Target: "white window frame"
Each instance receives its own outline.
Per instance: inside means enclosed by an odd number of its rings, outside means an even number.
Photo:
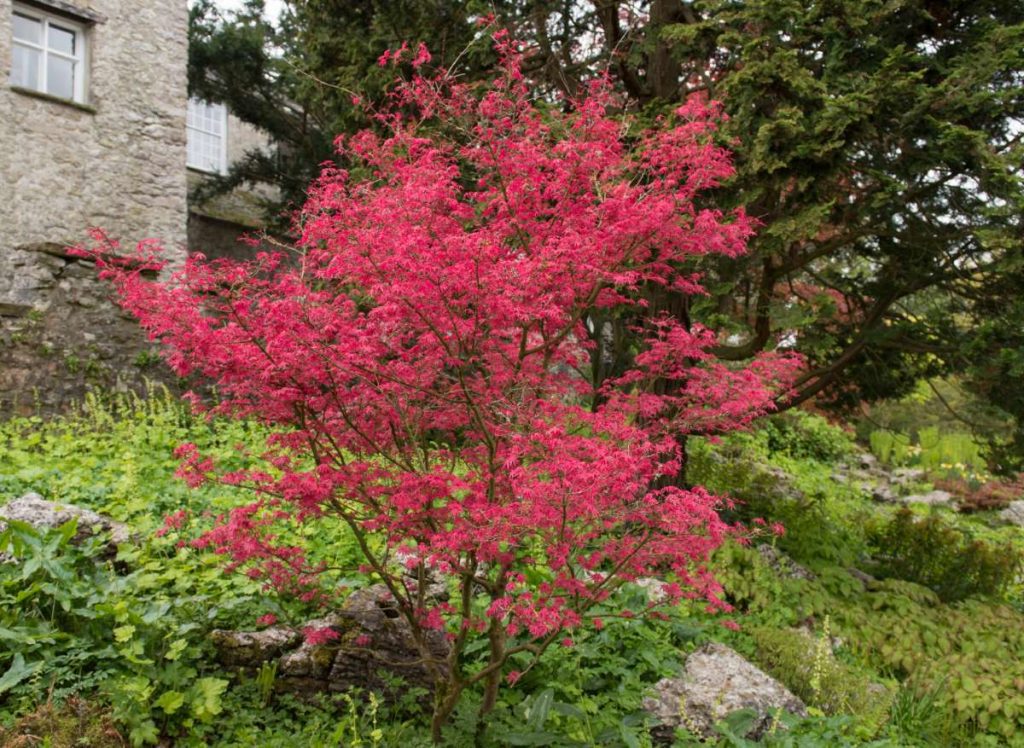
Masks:
[[[224,104],[216,102],[209,102],[195,98],[190,98],[188,105],[201,104],[217,109],[221,115],[220,134],[197,126],[193,117],[193,123],[186,126],[186,138],[190,136],[192,131],[212,137],[219,138],[220,144],[218,162],[215,168],[211,169],[208,165],[192,163],[190,159],[192,149],[186,148],[188,159],[186,164],[188,168],[203,172],[224,175],[228,173],[227,141],[228,117],[227,108]]]
[[[79,103],[86,103],[86,69],[88,62],[88,38],[87,27],[81,23],[62,16],[46,12],[33,7],[15,3],[12,8],[11,31],[12,59],[14,46],[21,46],[40,52],[40,61],[36,86],[20,86],[50,96],[56,96],[47,91],[47,63],[50,56],[55,56],[72,62],[74,73],[72,85],[73,91],[71,99],[65,99]],[[40,22],[42,26],[41,44],[38,44],[14,38],[13,25],[13,18],[15,14]],[[49,30],[51,23],[74,34],[75,38],[75,55],[69,55],[49,47]]]

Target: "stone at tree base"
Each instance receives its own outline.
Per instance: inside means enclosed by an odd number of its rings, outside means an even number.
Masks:
[[[1009,503],[1006,508],[1001,511],[999,515],[1002,519],[1009,523],[1024,527],[1024,500],[1016,500]]]
[[[0,507],[0,531],[6,527],[3,519],[23,522],[39,530],[55,529],[73,519],[77,521],[77,532],[72,542],[80,543],[96,534],[109,533],[112,550],[116,550],[116,545],[127,542],[132,538],[128,526],[88,509],[69,504],[48,501],[36,493],[28,493]]]
[[[347,621],[348,631],[329,674],[329,686],[332,691],[344,691],[354,687],[373,690],[391,691],[388,681],[395,676],[401,676],[407,685],[423,687],[432,692],[436,677],[431,668],[422,663],[422,657],[413,640],[411,629],[384,585],[379,584],[351,593],[338,615]],[[427,646],[433,657],[444,660],[450,649],[442,630],[427,633]],[[364,646],[355,645],[355,640],[361,636],[369,637],[369,642]]]
[[[412,638],[411,629],[384,585],[379,584],[353,592],[339,610],[305,624],[302,629],[330,629],[337,635],[329,643],[308,644],[298,629],[277,627],[255,632],[217,630],[211,633],[211,639],[223,665],[244,669],[253,669],[270,662],[277,662],[275,688],[279,691],[305,696],[343,692],[353,688],[382,692],[385,696],[397,695],[393,682],[397,676],[403,678],[403,688],[420,687],[432,693],[435,677],[434,672],[421,662],[422,658]],[[448,654],[449,646],[442,632],[430,632],[428,646],[433,656],[443,660]]]
[[[297,631],[287,627],[272,627],[260,631],[248,632],[221,630],[212,630],[210,637],[222,663],[232,667],[256,667],[279,656],[284,652],[294,648],[302,642],[302,635]]]
[[[663,679],[655,686],[653,695],[644,698],[644,709],[659,719],[661,724],[652,731],[658,743],[670,743],[676,727],[683,726],[704,738],[718,737],[713,726],[731,713],[743,709],[753,709],[758,716],[747,737],[757,739],[767,731],[780,710],[803,716],[807,714],[805,704],[780,683],[750,663],[729,647],[713,641],[702,646],[687,657],[683,673],[676,677]]]

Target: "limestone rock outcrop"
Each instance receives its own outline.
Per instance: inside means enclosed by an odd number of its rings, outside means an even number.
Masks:
[[[275,627],[258,632],[216,630],[210,635],[221,663],[231,667],[246,669],[256,668],[265,663],[277,663],[275,687],[280,691],[306,695],[342,692],[352,688],[393,693],[395,677],[401,678],[403,688],[420,687],[432,691],[437,671],[427,665],[413,638],[412,630],[384,585],[375,585],[351,593],[340,609],[297,628]],[[442,632],[431,632],[426,643],[431,657],[441,661],[448,655],[449,648]],[[322,643],[310,643],[302,634],[302,630],[332,631]]]
[[[746,737],[756,740],[769,729],[779,710],[803,716],[807,714],[805,704],[780,683],[753,665],[729,647],[713,642],[704,645],[688,656],[682,673],[676,677],[662,679],[654,688],[654,692],[644,700],[644,708],[661,722],[653,731],[656,741],[663,744],[671,743],[675,727],[683,726],[703,738],[717,737],[714,726],[729,714],[742,709],[752,709],[757,715]]]
[[[24,522],[39,530],[54,529],[72,520],[77,520],[77,531],[73,542],[81,542],[88,538],[101,533],[109,533],[111,551],[115,551],[118,544],[127,542],[132,538],[128,526],[90,510],[75,505],[49,501],[36,493],[28,493],[9,502],[0,508],[0,531],[6,527],[4,520]]]

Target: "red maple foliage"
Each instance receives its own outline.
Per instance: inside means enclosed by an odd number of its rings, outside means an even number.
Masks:
[[[435,739],[466,687],[484,684],[483,713],[492,708],[499,684],[519,678],[508,658],[519,652],[538,657],[569,630],[585,625],[619,585],[653,573],[668,578],[665,601],[694,596],[726,608],[702,563],[731,530],[716,514],[721,501],[703,489],[672,485],[681,464],[678,434],[723,433],[766,413],[797,367],[794,357],[767,354],[740,368],[713,363],[707,350],[715,335],[664,316],[647,320],[634,368],[596,393],[583,373],[590,352],[590,310],[643,310],[649,290],[660,286],[700,294],[699,257],[742,254],[752,227],[742,212],[728,215],[696,207],[694,197],[732,174],[727,152],[711,143],[717,106],[695,98],[647,132],[609,113],[613,100],[606,83],[598,79],[580,100],[555,107],[533,100],[521,77],[515,45],[498,36],[504,73],[483,90],[463,85],[443,71],[427,76],[423,49],[412,59],[419,73],[394,88],[394,107],[379,117],[386,136],[367,132],[337,142],[353,168],[325,168],[297,222],[299,257],[291,262],[269,252],[250,262],[208,261],[196,254],[167,281],[148,280],[134,266],[98,260],[126,307],[165,345],[174,370],[214,382],[221,399],[212,412],[269,423],[275,428],[264,468],[222,475],[189,444],[181,449],[184,476],[253,486],[260,498],[235,510],[201,540],[268,582],[309,594],[317,579],[302,549],[275,544],[274,523],[284,517],[315,523],[328,514],[342,519],[357,537],[371,573],[387,585],[439,683],[434,718]],[[415,580],[430,571],[450,580],[451,602],[432,599]],[[486,637],[489,656],[483,668],[465,669],[465,648],[476,637]],[[446,631],[451,654],[440,660],[427,645],[430,630]]]

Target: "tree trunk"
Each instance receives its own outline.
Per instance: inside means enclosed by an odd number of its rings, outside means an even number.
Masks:
[[[443,729],[458,702],[464,687],[462,683],[449,683],[439,685],[439,689],[435,697],[435,703],[431,721],[431,740],[436,745],[441,745],[443,741]]]

